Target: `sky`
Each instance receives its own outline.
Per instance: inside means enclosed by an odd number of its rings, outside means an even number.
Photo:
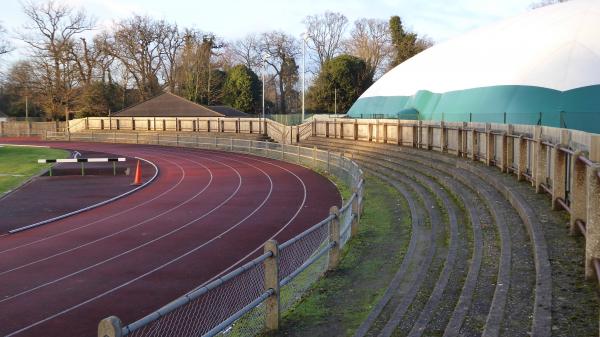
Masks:
[[[175,22],[182,27],[193,27],[216,35],[227,40],[234,40],[243,37],[249,33],[273,30],[281,30],[296,36],[300,36],[304,28],[302,21],[307,15],[322,13],[328,10],[342,13],[347,16],[350,22],[363,17],[388,20],[391,15],[399,15],[406,27],[421,35],[426,35],[438,43],[476,28],[529,10],[533,0],[421,0],[252,0],[91,0],[61,0],[76,8],[84,8],[87,13],[96,19],[97,27],[110,27],[111,23],[135,13]],[[0,22],[8,32],[9,37],[15,38],[27,20],[22,10],[21,0],[2,0],[2,9],[0,13]],[[6,61],[13,61],[22,57],[25,52],[18,41],[14,41],[18,49],[9,55]]]

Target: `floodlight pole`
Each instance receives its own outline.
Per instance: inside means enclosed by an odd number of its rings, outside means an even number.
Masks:
[[[267,58],[268,60],[268,55],[264,54],[262,56],[262,64],[263,68],[262,75],[262,87],[263,85],[262,92],[262,117],[264,123],[266,121],[265,116],[265,82],[266,62]],[[266,125],[265,123],[265,127],[264,134],[267,134]]]
[[[337,115],[337,88],[334,88],[334,114]]]
[[[264,62],[263,62],[262,81],[262,120],[259,125],[259,131],[262,135],[262,125],[265,120],[265,71]]]
[[[301,122],[304,122],[305,116],[305,64],[306,44],[307,34],[305,33],[302,34],[303,40],[303,44],[302,65],[302,111]]]

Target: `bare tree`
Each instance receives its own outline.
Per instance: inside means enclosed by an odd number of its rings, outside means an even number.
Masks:
[[[220,50],[224,47],[223,42],[213,34],[191,30],[187,30],[184,35],[184,43],[177,67],[177,90],[185,97],[193,101],[205,104],[211,104],[220,101],[221,95],[220,90],[224,81],[224,73],[220,70],[223,66]]]
[[[328,11],[320,15],[307,16],[303,21],[306,28],[307,47],[316,53],[318,64],[322,67],[324,63],[337,55],[341,50],[341,44],[344,33],[348,24],[348,19],[342,14]]]
[[[165,22],[160,22],[163,34],[161,34],[162,40],[160,43],[161,49],[161,55],[160,59],[164,80],[167,84],[170,92],[175,92],[175,86],[176,84],[175,79],[177,59],[184,44],[184,39],[176,24],[169,24]]]
[[[269,66],[274,72],[278,80],[278,108],[279,112],[283,113],[287,112],[288,104],[286,97],[292,97],[291,92],[295,83],[290,79],[297,78],[298,68],[294,59],[300,54],[300,49],[298,41],[292,36],[279,31],[273,31],[262,34],[260,48],[265,64]]]
[[[164,22],[154,20],[147,16],[134,15],[132,18],[123,20],[116,25],[116,29],[112,38],[107,44],[110,47],[107,51],[122,63],[133,79],[140,93],[142,100],[148,99],[162,91],[161,85],[159,82],[159,76],[164,64],[162,59],[165,48],[163,44],[168,34],[166,31]]]
[[[79,81],[82,86],[88,86],[95,78],[99,78],[100,76],[97,71],[100,60],[104,55],[103,49],[95,43],[89,44],[85,38],[81,37],[78,41],[74,41],[72,48],[68,51],[70,59],[74,64],[75,68],[79,75]]]
[[[235,54],[236,61],[245,65],[249,68],[256,72],[260,69],[261,65],[261,59],[260,50],[261,38],[255,34],[250,34],[242,39],[235,41],[230,47],[233,51],[234,56]]]
[[[91,30],[93,26],[93,21],[89,19],[83,10],[75,11],[70,7],[51,0],[42,4],[36,4],[32,2],[28,2],[23,5],[23,9],[30,22],[25,25],[25,31],[20,38],[31,47],[32,59],[38,74],[38,79],[42,84],[44,100],[43,106],[48,114],[53,118],[60,116],[64,107],[68,107],[72,99],[73,89],[75,85],[75,68],[71,61],[70,54],[75,42],[75,38],[83,32]]]
[[[0,55],[2,55],[12,51],[12,47],[5,37],[6,31],[4,27],[0,24]]]
[[[392,51],[388,22],[384,20],[363,18],[354,22],[354,26],[350,34],[350,38],[344,42],[344,48],[346,53],[362,59],[366,62],[368,71],[371,77],[375,79],[383,75],[387,67]]]

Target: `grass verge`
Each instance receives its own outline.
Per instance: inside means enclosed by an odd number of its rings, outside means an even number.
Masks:
[[[49,158],[63,158],[69,155],[68,151],[56,149],[32,147],[10,146],[0,146],[0,195],[1,195],[19,186],[32,176],[49,167],[51,164],[38,164],[36,159]]]
[[[281,329],[266,336],[348,336],[352,334],[369,313],[383,293],[399,267],[404,256],[410,239],[410,214],[406,202],[394,188],[373,176],[367,175],[365,189],[365,205],[358,235],[351,240],[344,251],[342,260],[338,269],[328,273],[314,284],[301,301],[292,309],[284,314]],[[349,191],[344,193],[343,186],[340,193],[350,195]]]

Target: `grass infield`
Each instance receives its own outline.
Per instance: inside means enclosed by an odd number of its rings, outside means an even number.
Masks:
[[[0,146],[0,195],[4,194],[16,188],[33,176],[43,170],[51,166],[51,164],[38,164],[36,159],[65,158],[69,157],[69,152],[64,150],[36,147],[8,146]]]

